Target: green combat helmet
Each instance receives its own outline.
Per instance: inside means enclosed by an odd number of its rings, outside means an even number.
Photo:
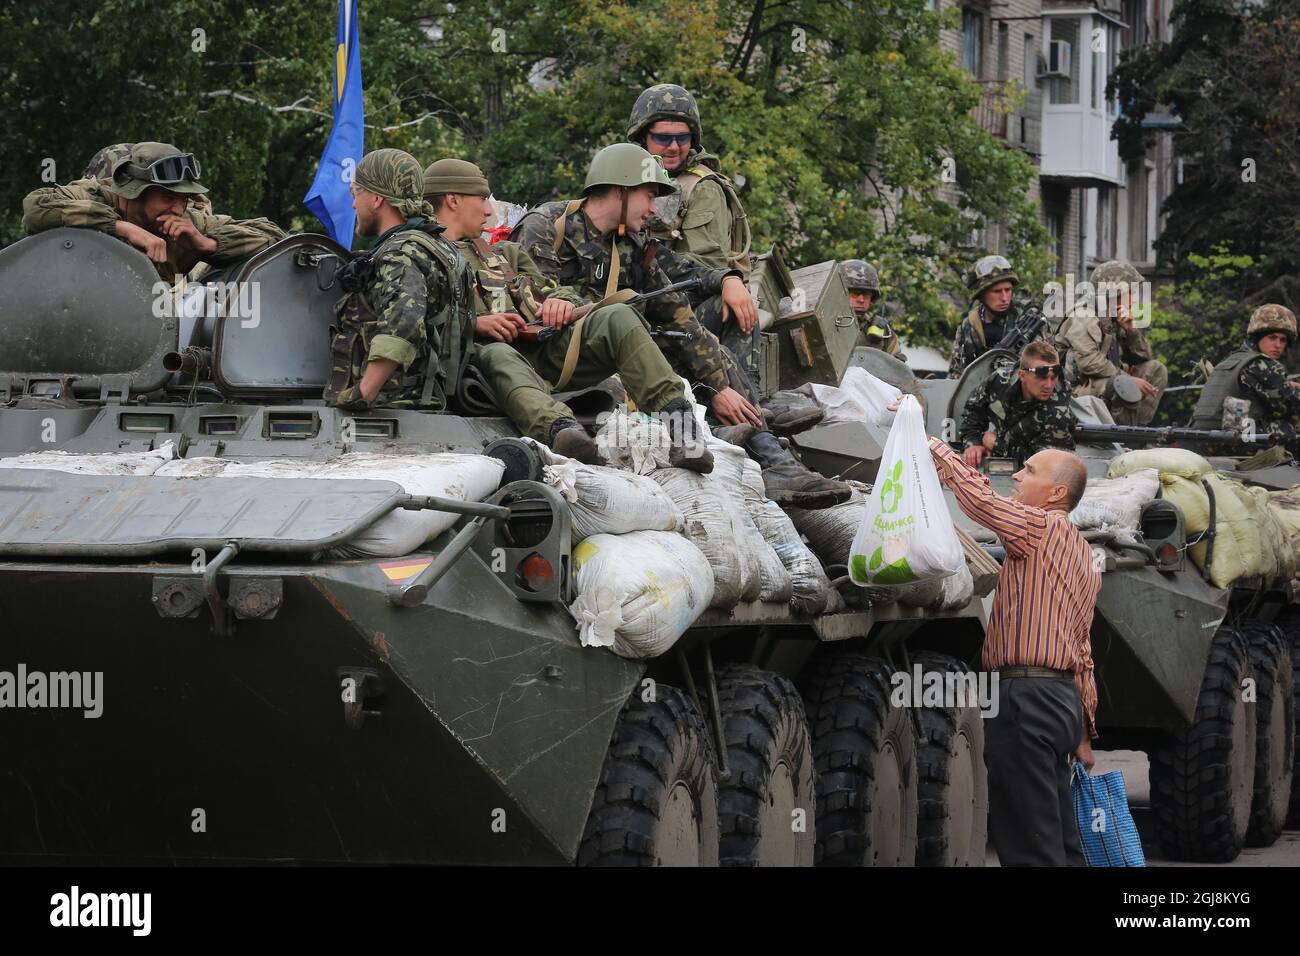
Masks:
[[[1019,283],[1019,279],[1008,260],[1000,255],[988,255],[979,259],[968,269],[965,281],[971,301],[976,300],[991,287],[1003,281],[1010,281],[1013,287]]]
[[[102,148],[95,153],[86,167],[82,178],[89,179],[107,179],[111,177],[114,168],[119,161],[129,157],[135,143],[121,143]]]
[[[875,296],[879,296],[879,281],[876,269],[864,260],[858,259],[852,259],[841,262],[841,269],[845,284],[848,290],[852,292],[868,292]]]
[[[692,149],[699,150],[702,137],[702,127],[697,103],[691,93],[681,86],[673,84],[658,84],[643,91],[636,100],[629,121],[627,136],[629,142],[642,144],[649,129],[656,121],[665,120],[684,122],[689,126],[692,137]]]
[[[199,162],[192,153],[186,153],[171,145],[154,142],[136,143],[125,158],[118,161],[113,167],[111,193],[126,199],[137,199],[151,186],[160,186],[172,192],[193,195],[208,193],[207,187],[200,181],[201,172]]]
[[[618,143],[604,148],[597,152],[590,165],[583,190],[584,196],[594,188],[605,186],[614,186],[631,189],[651,182],[657,186],[657,195],[667,195],[676,191],[676,187],[669,177],[660,160],[641,147],[631,143]]]

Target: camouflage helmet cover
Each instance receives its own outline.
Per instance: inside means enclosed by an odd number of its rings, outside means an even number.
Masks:
[[[1295,315],[1289,308],[1276,304],[1266,304],[1258,307],[1250,317],[1247,330],[1247,338],[1254,339],[1271,333],[1280,332],[1287,334],[1289,341],[1294,342],[1297,336],[1297,323]]]
[[[873,266],[864,260],[860,259],[852,259],[841,262],[841,268],[846,287],[851,291],[868,292],[879,296],[879,282],[877,272]]]
[[[1007,259],[1000,255],[993,254],[983,256],[972,264],[967,271],[965,281],[971,300],[977,299],[991,287],[1005,281],[1011,282],[1013,287],[1019,283],[1018,277]]]
[[[102,148],[95,153],[88,164],[83,174],[83,178],[90,179],[106,179],[111,178],[113,170],[117,162],[129,156],[135,144],[131,143],[121,143]]]
[[[598,151],[591,162],[583,189],[584,195],[594,188],[602,186],[615,186],[627,188],[635,188],[649,183],[657,186],[657,195],[667,195],[675,192],[677,188],[668,175],[659,157],[653,156],[642,147],[631,143],[616,143]]]
[[[1128,262],[1120,260],[1110,260],[1100,264],[1093,269],[1092,280],[1094,286],[1103,284],[1114,285],[1131,285],[1141,283],[1143,278],[1140,272]]]
[[[655,122],[662,120],[685,122],[690,128],[693,148],[699,150],[702,137],[702,127],[697,103],[690,92],[677,84],[659,84],[646,89],[638,96],[629,119],[627,138],[629,142],[643,144],[649,129]]]
[[[356,167],[353,181],[355,186],[386,200],[404,216],[408,218],[426,213],[423,192],[424,171],[417,160],[407,152],[392,148],[385,148],[366,153]]]
[[[198,163],[192,154],[186,153],[172,145],[158,142],[142,142],[130,145],[128,152],[113,163],[109,192],[126,199],[137,199],[151,186],[157,185],[171,192],[190,195],[199,195],[208,192],[207,187],[199,180]],[[150,171],[154,164],[177,157],[190,163],[190,173],[187,178],[168,183],[157,183]]]

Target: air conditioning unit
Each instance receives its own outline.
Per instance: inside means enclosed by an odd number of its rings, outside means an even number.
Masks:
[[[1072,62],[1072,45],[1069,41],[1059,40],[1049,41],[1047,58],[1045,63],[1040,60],[1041,72],[1039,78],[1060,78],[1067,79],[1071,78]]]

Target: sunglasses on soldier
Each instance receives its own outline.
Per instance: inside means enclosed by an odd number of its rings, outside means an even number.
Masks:
[[[657,145],[662,147],[666,147],[675,142],[680,146],[688,146],[693,138],[690,132],[678,134],[673,134],[653,133],[648,134],[651,140]]]
[[[1062,373],[1062,366],[1058,364],[1056,365],[1051,365],[1031,367],[1021,367],[1021,370],[1030,373],[1036,377],[1044,380],[1050,377],[1054,377],[1059,379]]]
[[[114,170],[113,179],[119,184],[135,179],[163,186],[178,184],[187,178],[193,182],[198,182],[201,177],[199,162],[193,154],[186,153],[165,157],[155,161],[147,166],[141,166],[129,161],[120,163]]]

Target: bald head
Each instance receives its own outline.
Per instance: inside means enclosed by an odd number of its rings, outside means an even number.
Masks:
[[[1015,475],[1016,486],[1013,497],[1026,504],[1046,510],[1060,510],[1068,512],[1074,509],[1085,491],[1087,479],[1086,469],[1081,460],[1071,452],[1059,449],[1044,449],[1029,458],[1020,472]]]

